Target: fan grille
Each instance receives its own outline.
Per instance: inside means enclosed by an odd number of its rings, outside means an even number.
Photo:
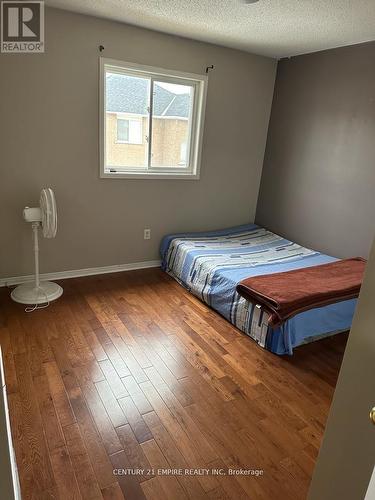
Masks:
[[[53,192],[51,188],[42,189],[40,199],[40,206],[42,214],[42,226],[43,236],[47,238],[54,238],[56,234],[57,230],[57,209],[55,197]]]

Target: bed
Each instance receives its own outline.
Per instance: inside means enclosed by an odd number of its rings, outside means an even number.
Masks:
[[[244,278],[324,264],[338,259],[301,246],[254,224],[249,224],[218,231],[168,235],[163,238],[161,245],[162,268],[188,290],[220,314],[264,348],[278,355],[292,354],[295,347],[332,335],[349,330],[351,325],[357,299],[347,300],[302,312],[287,320],[283,324],[273,328],[268,325],[268,313],[256,304],[250,302],[236,293],[236,285]]]

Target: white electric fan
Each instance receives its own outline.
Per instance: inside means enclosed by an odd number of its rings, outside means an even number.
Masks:
[[[62,295],[63,291],[62,287],[53,282],[45,281],[40,281],[39,272],[39,256],[38,231],[40,226],[42,230],[43,236],[47,238],[54,238],[57,231],[57,208],[54,194],[51,188],[46,188],[41,190],[40,201],[40,206],[35,208],[24,207],[23,216],[26,222],[31,222],[32,226],[34,247],[35,275],[35,280],[31,283],[26,283],[18,286],[12,291],[11,296],[13,300],[19,303],[33,305],[33,308],[27,308],[27,312],[38,308],[38,304],[48,304]]]

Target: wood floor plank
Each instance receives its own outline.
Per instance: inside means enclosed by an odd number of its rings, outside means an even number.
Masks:
[[[192,445],[196,447],[205,464],[210,462],[218,458],[217,454],[207,441],[205,437],[195,422],[190,416],[166,384],[157,385],[155,384],[154,386],[165,403],[174,419],[179,422],[181,427],[189,437]]]
[[[132,353],[129,348],[125,343],[122,338],[118,337],[114,337],[113,342],[117,349],[130,372],[139,384],[140,383],[148,380],[147,376],[146,376],[144,371]],[[146,365],[151,366],[147,360]]]
[[[51,345],[55,360],[60,372],[60,374],[66,390],[67,391],[79,385],[66,349],[65,339],[64,335],[63,337],[55,339],[50,339],[50,345]],[[79,362],[74,364],[80,364]],[[64,333],[67,335],[67,332]]]
[[[109,384],[105,380],[96,383],[95,386],[106,409],[108,415],[114,427],[118,427],[127,424],[128,422],[118,402],[112,393]]]
[[[8,318],[6,325],[10,332],[12,350],[14,354],[19,354],[26,353],[27,351],[25,337],[25,332],[21,324],[20,318],[13,315]]]
[[[118,399],[128,396],[129,394],[121,379],[118,374],[113,365],[109,359],[100,362],[99,365],[106,379],[109,384],[114,395]]]
[[[228,497],[224,490],[219,486],[213,490],[211,490],[208,494],[209,498],[215,500],[226,500],[230,498],[231,497]]]
[[[44,492],[52,492],[55,485],[55,481],[52,472],[50,458],[43,428],[42,420],[37,401],[30,366],[28,363],[28,358],[26,353],[15,355],[16,368],[22,412],[22,416],[23,432],[27,438],[28,445],[34,477],[37,481],[37,490]]]
[[[141,445],[144,452],[150,464],[155,470],[162,469],[166,470],[170,468],[169,464],[159,447],[154,439],[145,442]],[[162,488],[166,494],[166,498],[170,498],[171,500],[178,499],[186,499],[188,498],[185,492],[178,482],[176,476],[161,476],[159,477]]]
[[[70,399],[80,430],[86,448],[99,485],[102,489],[113,483],[113,475],[110,460],[100,436],[95,426],[90,413],[88,409],[83,395],[80,388],[70,392]]]
[[[132,376],[129,376],[122,379],[123,383],[127,389],[140,414],[142,415],[149,412],[153,410],[153,409],[146,397],[141,389],[138,384]]]
[[[12,431],[23,500],[103,499],[107,500],[180,499],[290,500],[306,498],[348,336],[343,334],[295,349],[293,357],[279,357],[262,349],[160,270],[148,269],[66,280],[63,284],[65,295],[45,309],[26,314],[22,306],[11,301],[7,289],[0,289],[0,343],[3,353]],[[263,469],[262,476],[228,475],[228,469]],[[212,473],[199,475],[174,472],[204,468]],[[134,475],[136,468],[150,472]],[[214,470],[223,470],[225,474],[214,474]]]
[[[107,487],[102,489],[102,496],[104,500],[124,500],[125,498],[120,486],[118,482],[116,482]]]
[[[124,360],[112,342],[105,344],[104,348],[110,360],[118,374],[120,378],[130,375],[131,373]]]
[[[88,407],[90,411],[108,454],[116,453],[116,452],[121,451],[122,447],[111,421],[94,383],[91,378],[88,370],[84,367],[76,367],[75,370],[77,377]],[[112,414],[114,412],[111,407]],[[119,418],[117,413],[117,418]]]
[[[129,471],[131,470],[131,465],[125,452],[121,451],[110,456],[112,464],[114,470],[116,470],[118,483],[126,500],[145,500],[147,496],[145,496],[138,480],[136,476],[131,473],[121,473],[122,470]]]
[[[252,496],[248,495],[235,478],[227,475],[227,466],[223,460],[219,459],[214,461],[209,464],[209,467],[217,471],[217,479],[221,487],[222,491],[224,491],[228,498],[238,500],[248,500],[252,498]]]
[[[142,416],[135,405],[131,397],[129,396],[119,400],[120,405],[123,410],[132,429],[137,439],[138,443],[141,443],[150,439],[152,439],[152,435],[149,429]]]
[[[17,393],[18,387],[15,364],[14,359],[10,337],[10,333],[8,329],[3,326],[0,330],[0,336],[4,368],[6,380],[5,380],[7,387],[7,394]]]
[[[83,499],[92,500],[100,500],[102,497],[100,489],[82,438],[80,432],[78,424],[72,424],[72,425],[64,427],[64,434],[66,441],[66,445],[72,465],[80,492]]]
[[[157,390],[148,383],[143,383],[142,387],[153,406],[156,413],[171,436],[172,435],[176,445],[179,449],[184,457],[187,463],[191,464],[191,468],[200,469],[205,468],[209,460],[217,456],[213,448],[209,445],[204,436],[187,413],[182,407],[178,408],[175,401],[166,403]],[[198,480],[201,484],[204,490],[208,491],[216,485],[214,479],[209,476],[204,475],[198,476]]]
[[[141,487],[146,497],[151,500],[164,500],[167,498],[171,498],[166,495],[165,489],[164,491],[161,481],[159,477],[155,477],[143,483],[142,483]]]
[[[142,474],[139,474],[136,476],[140,483],[149,479],[155,475],[150,473],[151,466],[149,461],[144,453],[143,449],[138,442],[129,424],[128,424],[117,428],[117,432],[124,449],[126,455],[127,455],[130,465],[134,469],[140,469],[146,472]]]
[[[65,443],[62,429],[54,407],[52,398],[49,387],[47,378],[45,374],[44,374],[34,378],[34,383],[35,391],[43,424],[43,428],[49,450],[52,451],[57,448],[61,448]]]
[[[188,468],[190,464],[185,458],[177,446],[171,435],[164,426],[155,412],[151,412],[144,417],[150,429],[155,440],[163,454],[166,458],[169,464],[172,469],[181,469]],[[194,499],[203,499],[208,497],[196,477],[189,477],[185,475],[177,476],[177,479],[183,489],[189,498]]]
[[[56,411],[57,415],[62,426],[69,425],[75,422],[75,417],[71,407],[67,393],[56,361],[44,363],[45,374],[46,373],[51,395]]]
[[[70,500],[82,500],[82,496],[79,490],[78,484],[66,446],[65,445],[55,449],[51,453],[51,460],[59,498]]]
[[[12,393],[7,396],[10,416],[12,437],[13,444],[15,451],[19,477],[22,490],[22,494],[24,498],[33,498],[33,491],[37,491],[36,481],[33,473],[31,452],[26,433],[25,434],[23,423],[23,411],[19,393]]]
[[[108,357],[105,351],[96,336],[95,333],[88,324],[84,328],[84,333],[86,340],[86,341],[93,353],[98,362],[103,361],[108,359]]]

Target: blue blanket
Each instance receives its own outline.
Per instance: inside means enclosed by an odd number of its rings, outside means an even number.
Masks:
[[[337,259],[303,247],[254,224],[250,224],[218,231],[169,235],[163,238],[161,245],[162,268],[192,293],[218,312],[238,328],[252,338],[261,346],[277,354],[292,354],[294,347],[350,329],[356,303],[356,299],[341,302],[303,312],[291,318],[275,329],[268,326],[268,314],[258,306],[239,296],[236,291],[237,283],[247,277],[285,271],[327,263]]]

